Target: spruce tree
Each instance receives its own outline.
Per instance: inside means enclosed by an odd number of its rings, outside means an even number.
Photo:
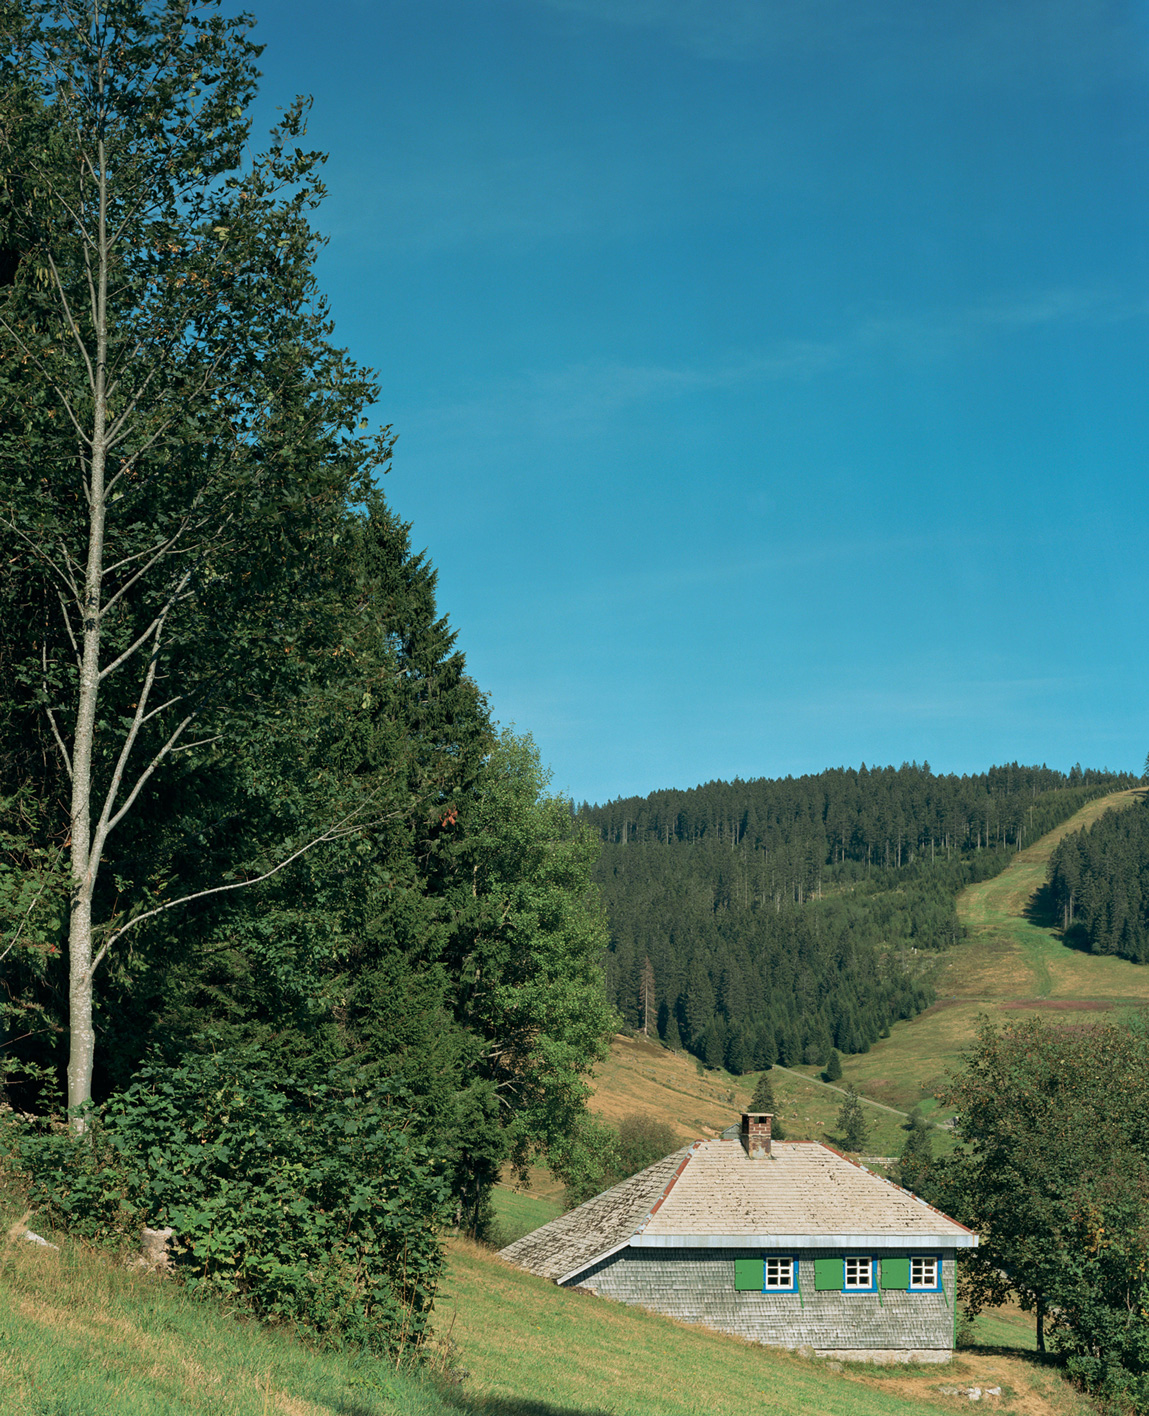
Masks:
[[[831,1083],[840,1080],[842,1076],[842,1071],[840,1055],[836,1049],[831,1049],[829,1057],[823,1076],[824,1080]]]
[[[784,1140],[786,1134],[780,1117],[768,1072],[763,1071],[758,1080],[749,1106],[750,1112],[767,1113],[772,1114],[772,1138],[779,1141]]]
[[[837,1127],[841,1141],[847,1150],[859,1152],[865,1147],[867,1126],[857,1090],[852,1083],[847,1086],[846,1094],[837,1118]]]

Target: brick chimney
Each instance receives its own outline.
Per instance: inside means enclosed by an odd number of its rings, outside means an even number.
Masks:
[[[750,1159],[769,1157],[771,1153],[771,1133],[772,1113],[742,1113],[740,1141]]]

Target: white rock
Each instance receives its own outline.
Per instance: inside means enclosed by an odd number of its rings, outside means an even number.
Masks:
[[[25,1230],[23,1236],[28,1241],[58,1251],[58,1246],[54,1244],[30,1230]]]

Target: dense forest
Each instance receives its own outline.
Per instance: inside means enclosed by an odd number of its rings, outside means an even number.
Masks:
[[[1115,954],[1142,964],[1149,959],[1149,798],[1142,797],[1136,805],[1122,810],[1108,810],[1092,826],[1064,838],[1049,860],[1049,900],[1067,940],[1098,954]]]
[[[1015,853],[1099,795],[1134,783],[1131,776],[1075,767],[1069,774],[1014,763],[971,776],[935,776],[927,765],[833,771],[795,779],[722,782],[582,808],[579,819],[599,832],[604,848],[597,869],[611,930],[607,993],[632,1027],[655,1031],[673,1046],[684,1045],[708,1064],[742,1071],[781,1063],[823,1063],[831,1050],[863,1052],[896,1020],[913,1016],[932,1001],[921,958],[959,938],[954,898],[966,884],[998,873]]]

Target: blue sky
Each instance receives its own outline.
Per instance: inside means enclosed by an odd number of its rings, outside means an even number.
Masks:
[[[532,732],[559,788],[590,801],[708,780],[927,758],[935,770],[972,771],[1008,759],[1140,769],[1149,745],[1144,629],[1149,592],[1149,400],[1149,7],[1117,0],[337,0],[273,0],[256,11],[265,72],[260,122],[299,91],[315,95],[311,140],[329,152],[321,276],[343,344],[380,374],[379,416],[401,435],[385,491],[439,569],[440,597],[497,718]]]

